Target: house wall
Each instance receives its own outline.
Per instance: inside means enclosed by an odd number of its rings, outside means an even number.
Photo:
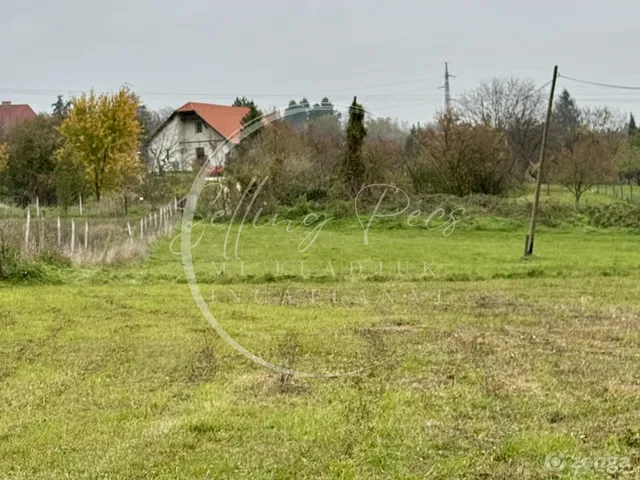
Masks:
[[[167,122],[148,144],[147,151],[148,155],[153,161],[153,171],[159,171],[161,164],[165,171],[191,171],[196,161],[196,148],[204,148],[205,158],[208,160],[212,158],[214,152],[225,139],[213,129],[197,117],[193,116],[176,115]],[[197,134],[196,123],[203,122],[203,131]]]

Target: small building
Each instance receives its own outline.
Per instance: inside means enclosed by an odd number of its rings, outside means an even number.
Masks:
[[[225,106],[205,103],[189,102],[175,111],[151,136],[146,147],[146,152],[150,165],[150,169],[155,172],[188,171],[199,168],[210,160],[219,146],[227,142],[237,143],[242,125],[242,120],[250,111],[248,107]],[[217,166],[222,166],[220,160],[213,163]]]
[[[37,116],[30,106],[25,104],[14,104],[10,101],[2,101],[0,105],[0,139],[4,138],[12,128],[26,120],[33,118]]]

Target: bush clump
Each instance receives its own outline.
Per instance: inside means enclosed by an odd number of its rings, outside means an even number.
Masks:
[[[1,271],[0,280],[19,283],[23,282],[28,283],[38,282],[43,280],[45,275],[41,262],[29,261],[21,257],[20,252],[15,248],[3,243],[0,246],[0,269]]]
[[[602,228],[608,228],[617,227],[633,229],[640,229],[640,206],[621,202],[611,203],[612,204],[585,207],[585,213],[588,215],[591,225]]]

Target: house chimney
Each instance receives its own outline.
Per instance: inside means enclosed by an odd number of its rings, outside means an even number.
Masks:
[[[2,106],[9,106],[11,105],[11,101],[2,101]]]

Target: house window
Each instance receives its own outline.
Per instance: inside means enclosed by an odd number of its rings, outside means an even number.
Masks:
[[[201,122],[196,122],[196,133],[202,133],[203,131],[203,123]]]
[[[205,151],[204,147],[197,147],[196,150],[196,158],[198,163],[200,164],[204,164],[205,158]]]

